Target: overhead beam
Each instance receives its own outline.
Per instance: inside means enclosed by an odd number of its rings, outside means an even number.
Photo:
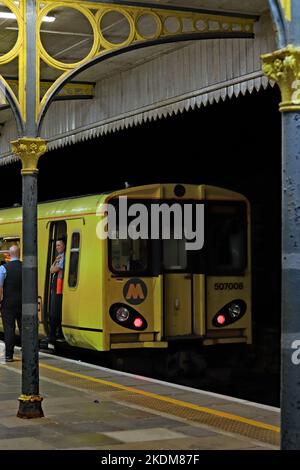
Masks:
[[[150,2],[144,3],[142,4],[136,1],[124,1],[120,2],[120,0],[94,0],[94,3],[99,3],[103,4],[128,6],[142,8],[149,8],[158,10],[181,11],[194,13],[205,14],[219,15],[226,16],[242,18],[258,19],[258,15],[249,14],[237,12],[220,10],[208,9],[192,7],[187,7],[183,8],[179,6],[170,5],[164,4],[161,5]],[[281,0],[284,1],[290,1],[288,0]]]

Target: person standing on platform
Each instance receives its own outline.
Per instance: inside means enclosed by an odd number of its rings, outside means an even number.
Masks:
[[[16,245],[12,245],[9,250],[10,257],[10,261],[0,267],[0,291],[1,313],[4,332],[5,352],[5,358],[6,362],[12,362],[13,358],[15,343],[15,332],[16,320],[17,322],[19,331],[21,336],[22,322],[22,263],[20,260],[20,248]]]
[[[62,309],[63,287],[64,268],[65,260],[65,242],[61,239],[56,240],[56,246],[57,256],[54,262],[50,268],[50,272],[52,276],[51,283],[50,313],[49,314],[49,343],[52,343],[62,338],[61,326],[62,318]]]

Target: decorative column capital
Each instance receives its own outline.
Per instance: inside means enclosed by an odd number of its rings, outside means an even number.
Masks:
[[[263,72],[272,80],[278,83],[281,91],[282,101],[279,106],[280,111],[284,112],[293,111],[300,111],[300,48],[296,48],[289,44],[287,47],[269,54],[262,55],[263,65]]]
[[[19,156],[22,162],[22,169],[21,171],[22,175],[27,174],[34,174],[38,173],[37,165],[40,157],[43,154],[47,151],[47,143],[44,139],[38,138],[29,137],[25,137],[11,142],[12,148],[13,153]]]

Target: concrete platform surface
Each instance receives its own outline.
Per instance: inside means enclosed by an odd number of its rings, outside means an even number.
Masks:
[[[279,443],[279,410],[275,408],[163,382],[107,369],[42,353],[40,353],[40,393],[44,399],[42,406],[45,414],[45,418],[33,419],[21,419],[16,417],[18,406],[17,398],[21,393],[21,353],[17,350],[14,363],[5,363],[2,342],[0,353],[0,450],[100,450],[105,451],[154,450],[255,450],[278,449]]]

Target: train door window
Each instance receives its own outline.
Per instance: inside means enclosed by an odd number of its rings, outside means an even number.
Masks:
[[[9,250],[12,245],[16,245],[20,246],[20,237],[14,236],[16,237],[13,236],[9,237],[0,237],[0,265],[2,265],[10,261],[10,259]]]
[[[245,204],[237,203],[215,203],[207,205],[206,230],[206,242],[208,269],[208,274],[225,275],[243,274],[246,268],[247,256],[247,227],[246,208]]]
[[[171,238],[167,240],[163,240],[163,264],[164,270],[169,271],[183,271],[187,269],[187,259],[186,242],[185,238],[178,239],[174,239],[171,234]]]
[[[77,286],[78,280],[79,258],[80,250],[80,233],[78,232],[74,232],[71,239],[70,256],[69,270],[68,279],[68,283],[69,287],[74,288]]]

